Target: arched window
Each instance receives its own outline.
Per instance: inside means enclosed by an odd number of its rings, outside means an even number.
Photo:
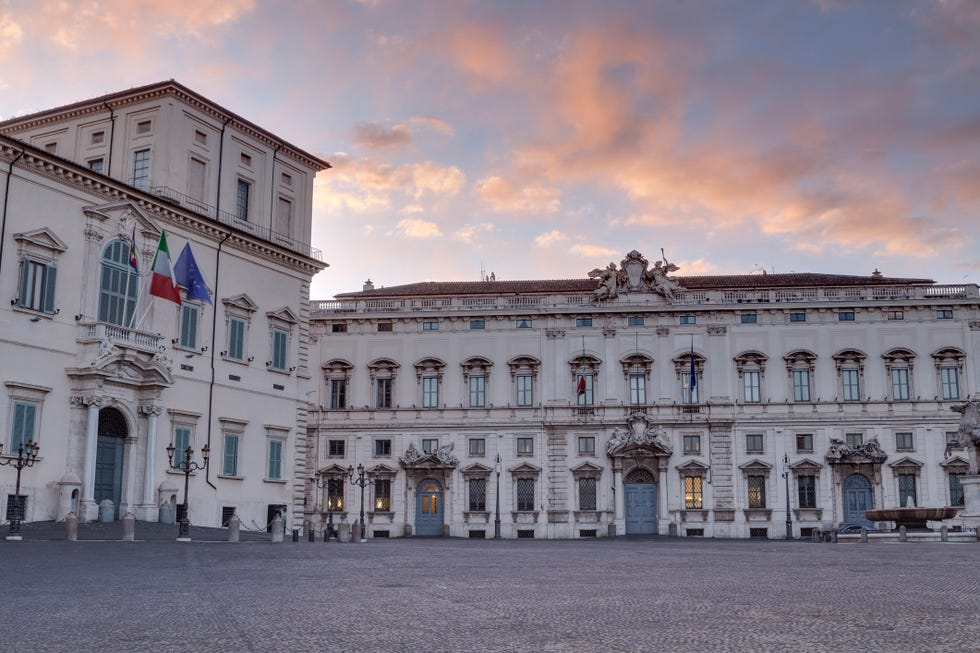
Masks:
[[[108,244],[103,253],[101,265],[98,320],[129,328],[132,324],[136,306],[138,275],[129,267],[129,245],[121,240],[113,240]]]

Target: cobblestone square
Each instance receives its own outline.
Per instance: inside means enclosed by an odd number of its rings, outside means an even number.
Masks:
[[[478,541],[447,539],[374,540],[366,544],[242,542],[70,542],[26,539],[21,543],[0,542],[5,651],[57,652],[364,651],[980,651],[978,612],[980,544],[816,544],[797,542],[672,539],[544,541]]]

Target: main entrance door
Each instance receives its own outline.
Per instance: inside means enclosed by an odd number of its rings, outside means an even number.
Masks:
[[[443,532],[443,495],[441,485],[435,479],[424,479],[417,487],[417,498],[415,528],[416,536],[441,536]]]
[[[870,525],[870,521],[866,519],[864,511],[873,508],[873,498],[871,490],[871,484],[868,478],[862,474],[853,474],[846,478],[843,485],[844,499],[844,523],[849,524],[861,524]]]
[[[633,470],[624,483],[625,530],[627,535],[634,535],[653,534],[657,533],[656,483],[652,475],[645,470]]]
[[[127,429],[124,417],[114,408],[100,409],[95,472],[94,500],[98,503],[108,498],[113,501],[115,516],[118,519],[121,499],[125,440]]]

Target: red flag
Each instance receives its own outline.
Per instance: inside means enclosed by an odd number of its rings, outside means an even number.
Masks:
[[[577,388],[577,394],[581,395],[586,392],[586,381],[584,375],[579,375],[578,379]]]
[[[179,305],[181,304],[180,293],[174,275],[170,256],[164,232],[162,232],[151,270],[152,275],[149,294],[174,302]]]

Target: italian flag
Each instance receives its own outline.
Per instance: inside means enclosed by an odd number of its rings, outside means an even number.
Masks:
[[[164,231],[162,232],[156,253],[153,260],[151,273],[150,294],[180,305],[181,301],[178,287],[174,276],[172,263]]]

